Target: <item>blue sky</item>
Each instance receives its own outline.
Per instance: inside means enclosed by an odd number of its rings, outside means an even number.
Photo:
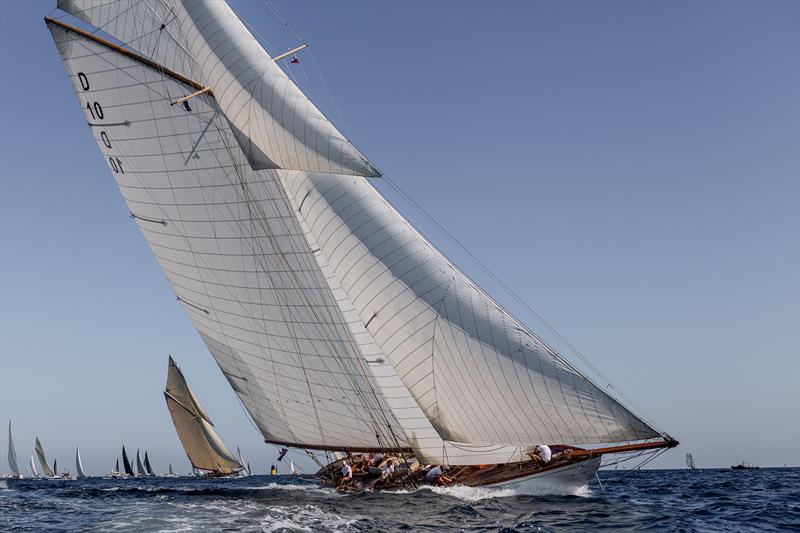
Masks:
[[[336,102],[330,99],[307,53],[294,70],[302,87],[363,151],[602,370],[643,412],[683,442],[654,465],[679,468],[690,451],[700,467],[725,466],[745,459],[763,465],[800,465],[800,5],[796,2],[469,2],[274,2],[277,9],[307,41]],[[4,458],[7,419],[14,421],[18,455],[26,459],[38,434],[50,455],[69,463],[79,443],[88,471],[99,473],[109,470],[122,445],[150,450],[156,470],[189,469],[162,398],[168,352],[174,354],[229,447],[239,445],[256,470],[264,472],[276,454],[248,422],[233,393],[184,314],[136,228],[91,137],[42,19],[56,2],[1,2],[0,7],[0,320],[0,418]],[[462,267],[537,331],[543,330],[391,189],[376,183],[409,218]],[[298,43],[262,2],[233,1],[233,8],[269,42],[283,50]]]

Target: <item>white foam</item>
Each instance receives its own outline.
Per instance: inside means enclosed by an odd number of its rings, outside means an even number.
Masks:
[[[485,499],[507,497],[514,496],[518,494],[513,488],[489,487],[472,487],[461,485],[457,485],[449,487],[427,487],[434,492],[441,495],[445,495],[457,498],[466,501],[477,501]]]
[[[265,531],[271,532],[283,529],[290,529],[304,531],[317,531],[323,529],[337,531],[346,531],[352,529],[352,526],[361,520],[367,520],[362,516],[346,517],[326,512],[314,505],[303,505],[305,506],[267,507],[270,516],[263,519],[261,523]]]

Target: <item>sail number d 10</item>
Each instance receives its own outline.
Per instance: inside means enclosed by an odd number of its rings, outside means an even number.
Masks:
[[[103,109],[101,103],[97,101],[91,102],[86,102],[86,107],[93,120],[104,120],[104,115]],[[108,159],[110,167],[115,173],[124,174],[124,168],[121,159],[115,156],[109,156]],[[77,76],[80,87],[84,92],[90,90],[90,85],[88,77],[84,72],[78,72]],[[106,148],[112,148],[109,137],[106,131],[100,131],[100,140]]]

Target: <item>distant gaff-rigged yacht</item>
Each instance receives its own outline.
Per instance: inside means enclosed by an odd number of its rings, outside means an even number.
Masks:
[[[382,174],[293,83],[277,62],[303,47],[271,58],[226,3],[209,0],[123,0],[59,0],[58,7],[97,29],[87,32],[52,17],[46,20],[90,128],[128,206],[131,217],[145,237],[183,307],[268,443],[309,450],[392,454],[424,464],[445,465],[450,482],[471,485],[513,485],[523,491],[570,490],[585,484],[595,473],[604,454],[657,450],[678,444],[599,387],[481,289],[418,232],[368,182]],[[542,466],[532,458],[535,445],[548,443],[560,458]],[[121,47],[95,35],[99,30],[126,44]],[[231,455],[224,469],[234,471],[239,463]]]

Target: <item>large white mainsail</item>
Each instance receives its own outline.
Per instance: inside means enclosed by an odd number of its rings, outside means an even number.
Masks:
[[[227,449],[213,428],[213,424],[201,408],[199,402],[191,390],[182,373],[170,355],[169,360],[165,398],[177,432],[182,444],[193,467],[204,470],[210,471],[218,475],[227,475],[245,468]]]
[[[271,440],[313,447],[350,448],[401,448],[407,445],[402,436],[392,432],[398,425],[358,348],[348,322],[361,322],[356,315],[345,316],[319,267],[278,178],[267,171],[253,171],[247,163],[213,97],[204,95],[191,99],[191,112],[171,102],[196,89],[178,78],[51,22],[51,29],[85,113],[130,208],[131,214],[145,235],[175,291],[216,360],[262,432]]]
[[[81,479],[86,477],[84,471],[79,450],[79,447],[76,447],[76,454],[75,458],[76,464],[76,475],[77,479]]]
[[[17,462],[17,458],[12,435],[12,428],[11,423],[9,420],[8,431],[8,462],[12,475],[17,478],[21,477],[20,471]]]
[[[35,452],[37,456],[43,475],[50,478],[54,477],[56,475],[49,465],[42,445],[38,437],[36,437],[35,444]]]
[[[662,436],[557,354],[478,287],[416,231],[365,179],[375,169],[359,154],[347,153],[362,166],[345,164],[339,151],[324,160],[308,156],[320,147],[301,134],[293,137],[297,158],[287,154],[286,131],[270,95],[273,87],[285,87],[290,95],[300,94],[223,2],[186,2],[61,0],[59,6],[163,63],[163,67],[50,20],[50,28],[88,121],[134,218],[193,323],[267,441],[304,448],[339,450],[413,450],[422,461],[449,464],[484,464],[526,460],[526,453],[537,443],[595,444],[652,439]],[[307,98],[299,96],[293,124],[308,126]],[[326,143],[340,134],[325,120],[316,132]],[[187,106],[172,105],[177,99],[206,88],[211,90],[190,99]]]
[[[106,0],[58,0],[59,7],[112,35],[167,67],[211,88],[240,145],[254,168],[279,168],[328,172],[364,176],[379,175],[378,171],[324,116],[275,63],[225,2],[213,0],[183,0],[168,2],[157,0],[123,0],[112,4]]]

